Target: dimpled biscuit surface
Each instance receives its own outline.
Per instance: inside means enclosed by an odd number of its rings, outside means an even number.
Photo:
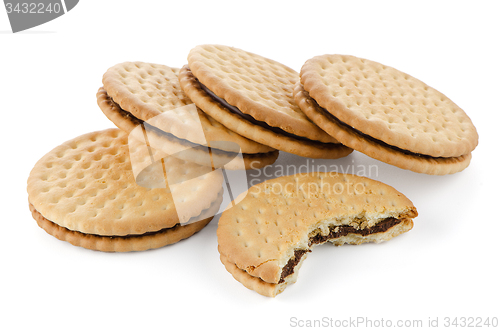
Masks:
[[[127,142],[128,134],[118,129],[110,129],[82,135],[55,148],[39,160],[32,170],[28,179],[28,200],[42,216],[50,221],[70,230],[99,235],[127,235],[158,231],[178,224],[179,220],[173,198],[174,189],[143,187],[136,183],[130,160],[129,146]],[[212,172],[210,168],[172,158],[164,159],[164,168],[182,183],[182,178],[190,179],[185,187],[179,186],[180,191],[188,189],[190,193],[185,195],[184,205],[191,204],[191,216],[196,216],[209,207],[217,198],[222,188],[222,175],[217,172]]]
[[[417,212],[411,201],[392,187],[371,179],[347,174],[318,172],[279,177],[253,186],[237,198],[235,206],[224,211],[220,218],[217,233],[220,253],[229,261],[252,276],[257,277],[268,283],[279,283],[281,270],[297,249],[309,249],[309,236],[318,231],[322,233],[332,226],[348,225],[360,230],[370,227],[387,218],[410,219],[406,231],[412,226],[411,218],[417,216]]]
[[[294,90],[294,98],[307,116],[311,119],[326,132],[334,136],[345,145],[381,161],[398,167],[416,172],[434,175],[441,175],[452,174],[464,170],[470,163],[472,157],[471,153],[456,157],[433,157],[410,153],[405,153],[388,145],[380,143],[360,133],[346,125],[340,123],[316,103],[303,88],[302,84],[298,82]]]
[[[294,101],[292,92],[295,83],[299,78],[298,72],[278,62],[237,48],[220,45],[200,45],[191,50],[188,57],[189,68],[197,79],[210,90],[233,106],[237,107],[240,111],[251,116],[255,119],[266,123],[273,127],[278,127],[292,134],[323,142],[337,142],[308,119]]]
[[[155,117],[157,122],[161,122],[159,129],[172,134],[177,137],[198,144],[206,146],[209,141],[227,141],[236,143],[241,149],[243,153],[264,153],[274,150],[266,146],[252,141],[228,129],[217,121],[198,109],[193,116],[187,116],[186,106],[192,105],[192,101],[187,97],[180,87],[178,76],[179,69],[163,65],[140,62],[124,62],[109,68],[103,76],[103,91],[98,92],[98,100],[101,108],[107,104],[102,102],[102,92],[107,93],[112,101],[116,102],[121,108],[140,120],[149,122],[154,125]],[[161,121],[161,114],[168,117],[168,121]],[[106,109],[102,109],[105,113],[110,113]]]
[[[303,65],[300,76],[304,88],[316,102],[339,120],[371,137],[404,150],[435,157],[456,157],[470,153],[478,144],[478,134],[470,119],[464,111],[443,94],[419,80],[394,68],[372,61],[348,55],[322,55],[310,59]]]
[[[215,100],[201,87],[199,82],[188,67],[184,65],[179,74],[179,78],[182,88],[199,107],[222,123],[222,124],[248,138],[273,147],[279,150],[305,157],[331,159],[343,157],[351,153],[352,149],[340,144],[335,139],[335,143],[323,143],[323,142],[297,138],[270,130],[264,127],[257,125],[230,111],[219,102]]]

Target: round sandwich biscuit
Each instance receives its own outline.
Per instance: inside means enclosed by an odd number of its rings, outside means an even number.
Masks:
[[[300,75],[301,83],[297,83],[294,90],[294,98],[306,115],[319,126],[342,143],[372,157],[402,168],[429,174],[448,174],[463,170],[469,165],[472,152],[478,143],[478,134],[472,122],[465,112],[443,94],[415,78],[398,70],[376,62],[347,55],[325,55],[312,58],[303,65]]]
[[[34,218],[45,231],[57,238],[85,248],[103,251],[134,251],[156,248],[171,244],[190,236],[204,227],[217,212],[222,201],[222,175],[210,168],[170,157],[148,165],[144,162],[138,175],[134,174],[133,166],[131,160],[136,153],[139,159],[143,157],[138,148],[131,149],[128,142],[128,133],[118,129],[110,129],[82,135],[55,148],[44,156],[36,163],[29,176],[27,188],[29,204]]]
[[[97,92],[98,104],[105,115],[117,126],[123,130],[130,132],[139,125],[147,124],[157,132],[157,138],[166,141],[165,146],[170,147],[170,141],[175,141],[174,146],[182,144],[204,147],[199,150],[233,158],[239,154],[244,156],[247,167],[252,160],[257,168],[273,163],[278,156],[278,151],[268,146],[250,140],[230,130],[197,108],[183,92],[179,86],[178,73],[179,69],[157,64],[138,62],[124,62],[109,68],[103,76],[103,87]],[[209,155],[202,160],[211,160]],[[172,153],[171,149],[165,152]]]
[[[386,241],[402,233],[409,231],[413,226],[413,218],[417,216],[417,211],[412,202],[401,193],[386,184],[367,178],[348,174],[317,172],[280,177],[263,182],[252,187],[237,198],[234,207],[226,209],[220,217],[217,231],[219,250],[222,262],[230,273],[245,286],[263,295],[272,297],[282,292],[286,286],[296,281],[299,268],[307,255],[315,246],[328,242],[338,245]]]
[[[375,140],[340,122],[334,117],[319,106],[309,95],[303,88],[302,84],[298,82],[294,91],[294,96],[297,103],[303,109],[304,113],[327,132],[335,136],[345,144],[373,158],[406,170],[433,175],[443,175],[455,173],[463,170],[470,164],[471,158],[471,153],[457,157],[433,157],[409,152],[395,148],[387,144]]]
[[[184,160],[202,165],[218,168],[223,167],[228,170],[251,169],[259,169],[274,163],[279,156],[279,152],[276,150],[260,153],[255,153],[237,154],[234,152],[229,152],[216,148],[211,148],[198,144],[192,143],[187,140],[178,138],[154,127],[137,118],[120,108],[109,96],[102,86],[97,93],[97,101],[100,108],[107,117],[119,128],[131,134],[147,135],[150,143],[155,150],[161,150],[165,151],[163,156],[172,155]],[[222,142],[223,147],[231,145],[236,148],[235,143]],[[212,142],[213,145],[218,142]]]
[[[348,155],[352,150],[340,144],[307,118],[293,100],[292,90],[299,77],[297,72],[278,62],[236,48],[218,45],[201,45],[191,50],[188,57],[188,65],[183,67],[179,74],[180,86],[193,102],[205,112],[230,129],[248,138],[280,150],[306,157],[319,158],[338,158]]]

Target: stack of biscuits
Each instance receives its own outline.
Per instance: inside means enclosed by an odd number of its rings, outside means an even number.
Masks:
[[[306,61],[299,73],[281,63],[237,48],[220,45],[201,45],[192,49],[187,56],[187,64],[180,68],[141,62],[127,62],[114,65],[105,72],[97,96],[98,107],[117,128],[84,134],[55,148],[36,163],[28,179],[29,207],[39,226],[57,238],[88,249],[115,252],[138,251],[162,247],[188,237],[201,230],[219,211],[222,201],[225,171],[257,169],[273,164],[281,151],[307,158],[336,159],[349,155],[354,150],[391,165],[416,172],[434,175],[452,174],[464,170],[471,162],[471,153],[478,144],[478,133],[467,114],[443,94],[415,78],[386,65],[348,55],[321,55]],[[386,241],[411,229],[418,212],[409,199],[388,185],[363,177],[337,173],[304,173],[270,179],[242,193],[228,205],[220,218],[217,233],[221,261],[234,278],[262,295],[275,296],[296,280],[299,268],[313,247],[328,242],[336,245]]]

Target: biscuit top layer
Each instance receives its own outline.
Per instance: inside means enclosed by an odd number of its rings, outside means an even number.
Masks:
[[[130,157],[127,133],[118,129],[109,129],[83,135],[68,141],[49,152],[36,163],[29,176],[27,189],[30,203],[47,219],[68,229],[85,233],[101,235],[124,235],[158,231],[179,224],[179,219],[176,206],[191,211],[189,217],[197,216],[214,202],[222,188],[222,175],[218,172],[212,172],[211,168],[185,162],[171,157],[163,160],[170,188],[165,184],[157,188],[147,188],[151,182],[165,183],[164,172],[155,171],[161,163],[156,162],[151,166],[150,154],[143,154],[140,147],[131,149],[134,157],[148,159],[138,165],[142,171],[135,180]],[[186,179],[186,185],[172,186],[171,178],[176,178],[178,183]],[[174,204],[173,195],[179,197],[179,193],[184,199],[181,205],[177,205],[178,197]]]
[[[264,122],[273,127],[278,127],[285,131],[295,135],[324,142],[336,142],[336,140],[328,135],[308,119],[296,104],[293,98],[293,87],[299,77],[297,72],[282,64],[267,58],[232,47],[217,45],[200,45],[191,50],[188,56],[189,67],[195,77],[213,93],[244,113],[252,116],[255,120]]]
[[[464,111],[443,94],[415,78],[396,69],[368,60],[346,55],[322,55],[310,59],[303,65],[300,76],[304,88],[317,103],[341,121],[369,136],[396,147],[416,153],[439,157],[456,157],[470,153],[478,144],[478,134],[470,119]]]
[[[374,180],[349,174],[329,173],[308,173],[281,177],[255,185],[236,199],[237,204],[233,207],[225,210],[221,216],[217,233],[220,252],[241,269],[253,276],[262,278],[265,282],[278,283],[282,269],[293,255],[295,250],[309,250],[309,236],[314,233],[329,234],[329,226],[350,226],[356,229],[365,229],[389,218],[399,219],[416,217],[417,212],[410,200],[392,187]]]
[[[124,62],[109,68],[103,76],[104,89],[111,98],[115,102],[123,109],[141,121],[146,121],[150,124],[181,139],[205,146],[214,141],[224,141],[233,142],[239,145],[244,153],[266,153],[274,149],[248,139],[227,128],[197,108],[193,111],[185,106],[190,105],[194,106],[191,100],[185,95],[180,86],[178,76],[179,69],[157,64],[138,62]]]

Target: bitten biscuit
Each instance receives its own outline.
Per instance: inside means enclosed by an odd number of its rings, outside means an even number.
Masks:
[[[188,66],[184,66],[179,73],[179,78],[182,89],[198,107],[227,127],[245,137],[283,151],[306,157],[321,158],[338,158],[349,154],[352,150],[343,146],[308,119],[294,102],[292,92],[295,83],[299,78],[298,73],[278,62],[236,48],[218,45],[201,45],[191,50],[188,57]]]
[[[27,188],[30,207],[34,218],[43,229],[58,238],[86,248],[107,251],[120,251],[141,250],[160,247],[188,237],[203,228],[217,212],[222,201],[222,175],[210,168],[170,157],[152,163],[153,155],[143,153],[147,146],[141,149],[140,143],[133,146],[128,143],[128,134],[118,129],[111,129],[86,134],[68,141],[49,152],[36,163],[29,176]],[[131,163],[133,157],[138,160],[137,165]]]
[[[303,65],[300,75],[302,83],[297,83],[294,90],[294,96],[296,101],[307,116],[320,127],[345,145],[387,163],[406,169],[422,173],[443,175],[461,171],[469,165],[472,152],[478,143],[478,134],[470,119],[464,111],[443,94],[415,78],[398,70],[373,61],[346,55],[324,55],[312,58]]]
[[[266,296],[275,296],[296,280],[298,270],[305,257],[315,246],[328,242],[338,245],[386,241],[411,229],[413,225],[412,219],[417,216],[417,210],[408,198],[390,186],[374,180],[358,176],[331,172],[333,173],[309,173],[280,177],[255,185],[235,200],[236,205],[224,211],[220,218],[217,233],[221,260],[234,277],[248,287]]]

